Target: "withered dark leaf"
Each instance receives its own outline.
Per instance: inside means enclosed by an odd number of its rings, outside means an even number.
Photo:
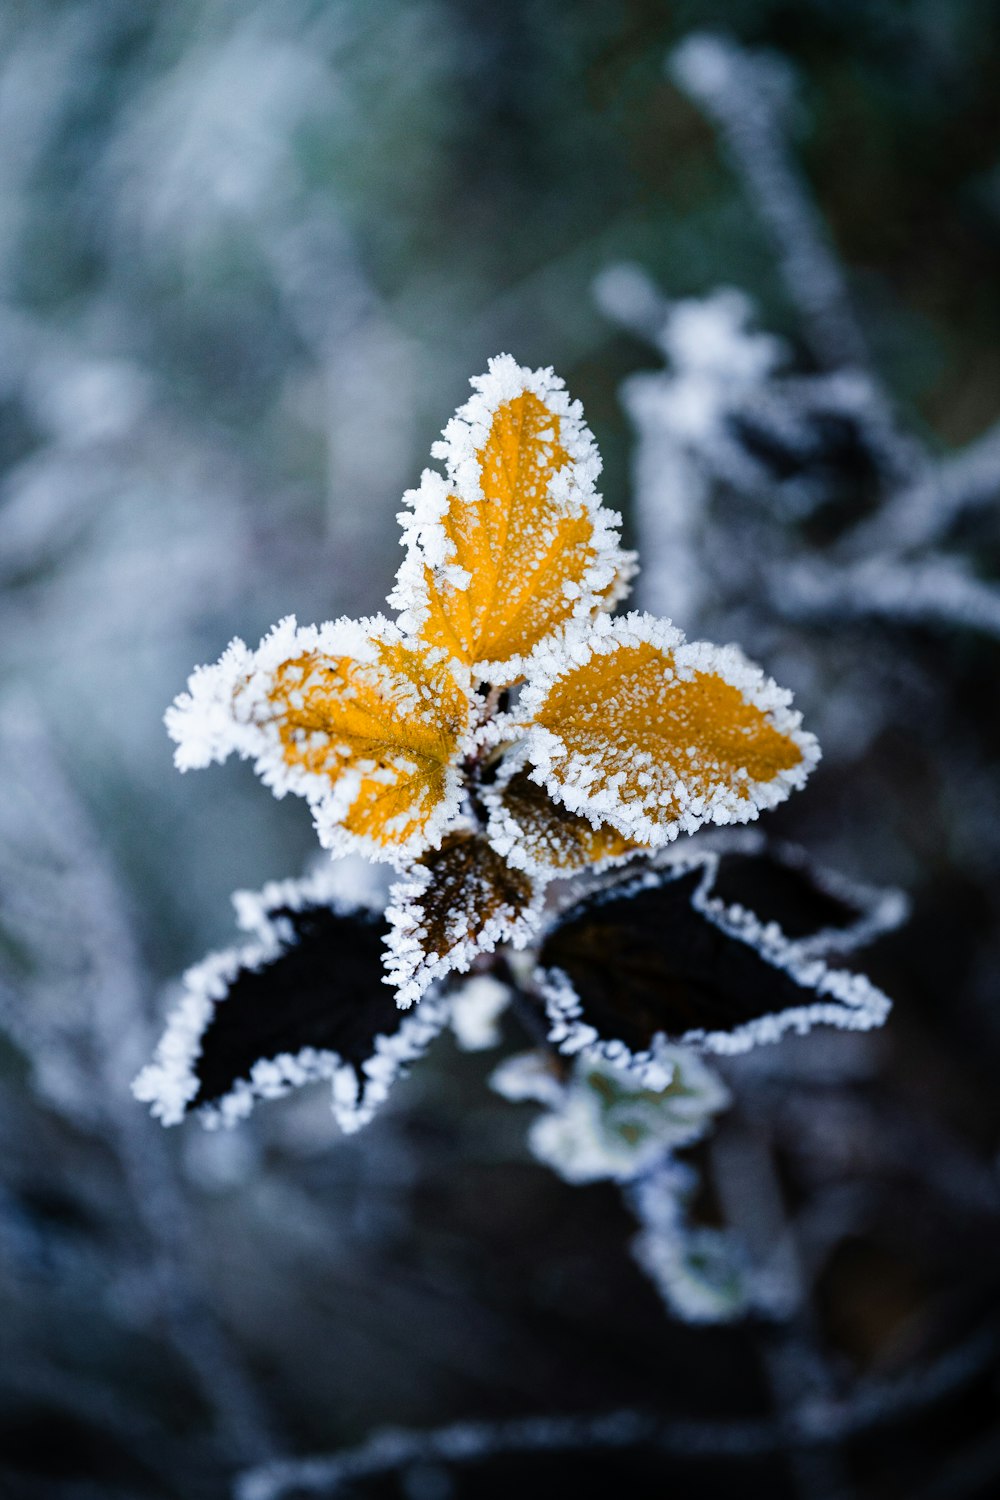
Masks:
[[[439,849],[424,856],[393,889],[388,916],[393,928],[386,964],[401,1006],[418,999],[432,982],[450,973],[466,972],[479,954],[492,951],[501,940],[520,946],[532,936],[537,920],[535,885],[527,874],[512,867],[480,834],[464,830],[447,834]]]
[[[259,908],[253,925],[257,941],[210,957],[185,976],[185,993],[170,1020],[155,1059],[136,1081],[135,1091],[166,1124],[177,1123],[187,1112],[200,1111],[228,1123],[247,1114],[257,1099],[278,1096],[299,1085],[326,1078],[332,1084],[334,1113],[345,1130],[365,1123],[404,1064],[419,1055],[445,1022],[444,1008],[429,1004],[409,1018],[400,1012],[384,979],[383,960],[388,921],[366,908],[348,909],[338,903],[306,900]]]
[[[862,913],[859,908],[823,889],[807,865],[783,859],[771,848],[756,852],[727,854],[721,859],[713,886],[713,893],[728,905],[737,904],[755,913],[762,922],[776,922],[789,938],[806,937],[827,929],[843,929],[855,922]]]
[[[774,928],[765,928],[748,913],[736,917],[710,895],[714,859],[705,856],[694,863],[679,862],[670,868],[645,872],[580,901],[550,929],[540,950],[538,980],[546,999],[555,1040],[570,1052],[591,1045],[614,1057],[648,1060],[662,1037],[719,1052],[737,1052],[792,1030],[802,1032],[821,1022],[859,1030],[882,1023],[889,1003],[863,976],[830,969],[818,958],[805,955]]]
[[[644,846],[628,839],[610,824],[603,823],[596,827],[586,816],[573,812],[550,797],[546,789],[531,779],[526,769],[521,769],[490,793],[489,799],[490,815],[488,833],[491,843],[509,862],[544,878],[569,875],[633,853]]]
[[[382,982],[382,945],[388,923],[368,912],[342,914],[324,905],[294,910],[282,907],[271,914],[276,924],[287,924],[287,936],[275,958],[259,968],[240,968],[230,985],[225,1003],[218,1004],[202,1037],[201,1054],[195,1066],[200,1088],[190,1107],[213,1103],[229,1093],[237,1079],[248,1079],[255,1063],[310,1048],[333,1053],[360,1074],[361,1065],[372,1053],[374,1036],[397,1030],[400,1018],[389,987]]]
[[[896,926],[906,917],[907,903],[899,891],[862,885],[816,863],[805,849],[784,841],[768,840],[753,834],[741,846],[721,852],[711,889],[712,898],[751,911],[763,924],[776,923],[785,936],[810,953],[849,952]]]

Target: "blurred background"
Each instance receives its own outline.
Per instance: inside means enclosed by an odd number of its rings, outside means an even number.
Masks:
[[[435,1500],[601,1481],[638,1496],[679,1481],[722,1496],[749,1473],[782,1496],[988,1496],[1000,1482],[998,1291],[998,749],[1000,409],[1000,10],[973,0],[773,0],[477,5],[468,0],[32,0],[0,8],[0,1360],[0,1492],[28,1500],[207,1499],[275,1456],[342,1450],[380,1427],[627,1408],[714,1425],[703,1442],[591,1456],[415,1466],[353,1491]],[[307,809],[268,798],[245,765],[177,775],[161,715],[192,667],[293,612],[304,622],[379,610],[399,560],[395,514],[472,377],[499,351],[556,368],[582,403],[605,460],[603,491],[647,565],[640,602],[715,640],[734,638],[792,688],[827,757],[808,788],[768,824],[854,878],[907,891],[912,922],[872,951],[869,970],[897,1004],[880,1039],[790,1042],[729,1069],[742,1132],[767,1158],[809,1272],[802,1380],[854,1401],[841,1428],[738,1438],[776,1406],[771,1328],[698,1329],[669,1318],[627,1252],[633,1223],[612,1187],[570,1188],[529,1158],[526,1118],[484,1085],[497,1056],[466,1056],[444,1039],[368,1132],[340,1139],[321,1089],[281,1102],[234,1133],[162,1132],[129,1097],[181,969],[232,938],[230,891],[301,871],[315,848]]]

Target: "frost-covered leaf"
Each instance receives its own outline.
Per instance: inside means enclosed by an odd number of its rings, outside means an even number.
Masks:
[[[550,1106],[533,1124],[527,1137],[532,1154],[569,1182],[579,1183],[603,1180],[629,1181],[653,1167],[668,1151],[692,1144],[705,1133],[713,1115],[726,1107],[730,1097],[719,1079],[692,1050],[665,1048],[659,1058],[670,1080],[661,1088],[645,1088],[630,1074],[599,1057],[578,1057],[568,1078],[560,1085],[550,1073],[523,1071],[520,1076],[499,1069],[492,1084],[509,1097],[532,1097]]]
[[[499,1094],[510,1102],[536,1102],[558,1109],[562,1101],[569,1065],[546,1050],[539,1049],[512,1055],[504,1059],[490,1076],[490,1086]]]
[[[277,1097],[300,1085],[323,1079],[331,1081],[333,1113],[344,1131],[366,1124],[405,1064],[418,1057],[447,1021],[444,1005],[430,1000],[410,1017],[400,1012],[383,980],[383,954],[388,925],[384,918],[367,907],[349,907],[332,895],[330,881],[322,873],[311,880],[273,885],[258,894],[240,893],[236,899],[239,921],[253,936],[244,946],[212,955],[185,975],[183,993],[151,1062],[135,1080],[134,1091],[166,1125],[176,1124],[191,1111],[200,1111],[206,1124],[231,1124],[247,1115],[257,1099]]]
[[[525,722],[524,753],[534,767],[533,777],[571,811],[612,824],[628,839],[659,846],[708,822],[727,824],[749,821],[802,785],[820,753],[814,737],[800,728],[801,716],[790,707],[790,696],[733,648],[685,641],[682,633],[649,615],[633,614],[614,620],[602,616],[587,627],[573,626],[535,651],[519,710]]]
[[[639,1180],[630,1191],[631,1204],[643,1227],[631,1246],[634,1257],[653,1282],[668,1309],[683,1322],[713,1324],[732,1321],[747,1314],[754,1302],[744,1248],[733,1233],[691,1223],[690,1202],[699,1184],[695,1172],[685,1163],[669,1160]]]
[[[741,1052],[756,1044],[775,1041],[788,1031],[803,1033],[821,1023],[859,1031],[883,1024],[890,1001],[863,976],[833,969],[786,938],[774,924],[762,925],[749,911],[727,907],[709,894],[715,865],[710,856],[644,872],[579,902],[551,928],[540,950],[537,978],[552,1023],[551,1038],[566,1052],[590,1051],[635,1070],[646,1084],[662,1079],[661,1054],[668,1039],[723,1055]]]
[[[480,835],[464,830],[446,834],[440,848],[425,855],[393,888],[387,914],[392,930],[386,964],[390,982],[396,986],[398,1004],[406,1007],[419,998],[430,984],[448,974],[467,972],[476,956],[493,951],[502,940],[522,947],[537,930],[538,904],[533,882],[525,873],[510,866]]]
[[[488,836],[493,847],[513,865],[540,877],[565,876],[586,868],[598,867],[636,852],[645,846],[626,839],[612,824],[593,821],[583,814],[570,812],[568,808],[552,799],[545,788],[533,781],[525,768],[486,791],[484,799],[489,809]]]
[[[720,853],[711,889],[713,899],[751,913],[766,927],[773,922],[801,953],[851,952],[903,923],[909,907],[902,893],[893,889],[881,889],[858,883],[818,864],[804,848],[781,841],[767,840],[754,829],[722,837],[740,840]]]
[[[570,402],[562,383],[550,369],[528,371],[507,355],[491,360],[488,373],[472,382],[476,392],[445,429],[432,454],[444,461],[447,478],[426,470],[419,489],[404,497],[411,509],[401,515],[407,554],[390,601],[402,611],[401,623],[495,683],[511,682],[521,676],[521,661],[539,641],[570,619],[587,619],[597,608],[610,608],[625,592],[635,561],[619,547],[620,516],[604,508],[594,487],[602,464],[577,402]]]
[[[167,715],[168,730],[179,746],[174,759],[182,770],[224,760],[231,752],[254,760],[256,771],[279,797],[291,791],[310,801],[321,841],[336,854],[357,849],[371,858],[399,862],[435,844],[459,808],[460,788],[455,762],[475,712],[468,678],[438,651],[412,643],[383,618],[299,628],[291,616],[277,625],[254,652],[235,639],[217,665],[199,669]]]

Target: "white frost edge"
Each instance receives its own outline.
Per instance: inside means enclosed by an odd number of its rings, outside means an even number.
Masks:
[[[487,441],[497,409],[527,391],[537,396],[560,421],[560,441],[570,459],[549,481],[548,494],[569,516],[584,510],[593,527],[594,556],[577,586],[571,619],[589,619],[595,610],[612,609],[627,593],[638,564],[635,554],[620,548],[621,514],[605,507],[595,485],[603,467],[593,435],[585,423],[581,403],[570,400],[563,381],[550,367],[532,370],[519,365],[508,353],[490,359],[487,373],[470,380],[475,393],[460,407],[432,448],[432,457],[444,462],[446,477],[431,469],[424,470],[419,487],[403,494],[406,509],[399,513],[405,555],[387,602],[398,611],[400,627],[416,636],[425,623],[429,609],[424,570],[429,568],[439,583],[461,590],[469,588],[470,576],[458,563],[456,551],[443,523],[453,493],[470,503],[482,498],[481,473],[477,455]],[[527,659],[519,657],[503,662],[478,662],[472,670],[479,679],[500,684],[521,678]]]
[[[386,912],[390,928],[386,941],[384,982],[395,986],[397,1005],[406,1009],[420,999],[431,985],[449,975],[467,973],[478,956],[492,953],[502,942],[509,942],[516,950],[526,947],[538,933],[545,889],[534,885],[528,905],[512,919],[499,914],[490,918],[478,936],[468,936],[458,941],[448,954],[428,957],[421,945],[422,929],[416,915],[420,899],[432,883],[432,871],[426,866],[417,865],[406,872],[392,887]]]
[[[175,763],[181,771],[224,762],[231,753],[253,761],[255,771],[278,799],[291,792],[309,803],[321,844],[336,857],[357,851],[373,861],[402,865],[437,845],[461,806],[462,786],[457,763],[446,768],[444,797],[421,830],[391,847],[345,828],[342,822],[358,795],[361,776],[356,766],[344,771],[333,784],[328,775],[310,772],[287,762],[267,692],[280,664],[309,652],[350,658],[363,664],[375,661],[375,643],[409,644],[400,629],[382,615],[353,620],[346,617],[317,626],[298,626],[294,615],[283,618],[252,652],[241,639],[234,639],[216,665],[198,667],[164,717],[169,735],[176,742]],[[470,729],[475,715],[470,683],[468,691]]]
[[[620,1039],[601,1039],[595,1028],[583,1020],[583,1007],[569,977],[561,969],[536,967],[532,981],[545,1006],[550,1025],[549,1038],[566,1055],[582,1053],[598,1056],[635,1075],[648,1088],[663,1088],[668,1047],[689,1047],[720,1056],[735,1056],[758,1046],[777,1042],[789,1032],[803,1036],[818,1024],[846,1030],[867,1031],[883,1025],[891,1009],[891,1000],[863,975],[829,968],[820,957],[803,951],[799,944],[785,938],[775,923],[764,924],[740,907],[728,907],[710,894],[717,864],[716,856],[706,854],[672,862],[670,869],[648,870],[607,890],[608,901],[662,884],[665,878],[676,879],[696,868],[703,869],[702,881],[690,900],[694,908],[732,938],[750,944],[772,967],[785,972],[799,985],[820,997],[813,1004],[796,1006],[747,1021],[729,1031],[690,1030],[675,1038],[659,1032],[647,1050],[633,1051]]]
[[[547,863],[531,855],[519,824],[507,807],[505,793],[510,782],[518,772],[531,766],[522,740],[505,754],[494,783],[480,789],[480,799],[488,814],[484,835],[492,848],[514,868],[530,876],[538,883],[570,879],[581,874],[594,876],[629,863],[649,851],[642,848],[605,856],[597,861],[585,861],[578,866],[566,867]],[[586,810],[581,813],[596,830],[604,820]],[[523,726],[518,726],[514,733],[523,733]],[[566,807],[561,802],[556,807]]]
[[[679,1075],[684,1090],[649,1103],[649,1094],[632,1075],[593,1056],[577,1057],[571,1075],[561,1082],[545,1069],[542,1057],[533,1066],[523,1058],[509,1060],[511,1067],[498,1069],[490,1084],[511,1100],[536,1100],[548,1108],[533,1121],[528,1133],[528,1145],[534,1157],[574,1185],[604,1180],[628,1183],[648,1172],[664,1155],[691,1145],[707,1133],[715,1115],[729,1106],[732,1098],[722,1081],[696,1051],[673,1046],[661,1060],[672,1067],[671,1085]],[[610,1081],[630,1094],[605,1108],[592,1087],[592,1073]],[[621,1127],[637,1118],[646,1126],[645,1138],[630,1141]]]
[[[708,1325],[733,1321],[746,1315],[754,1305],[745,1247],[733,1232],[690,1224],[689,1205],[698,1184],[697,1175],[689,1165],[667,1156],[661,1164],[627,1187],[628,1201],[643,1229],[630,1246],[633,1257],[654,1284],[667,1309],[686,1323]],[[693,1271],[693,1258],[707,1253],[725,1263],[736,1285],[731,1296]]]
[[[278,957],[289,934],[284,921],[269,919],[266,908],[273,897],[296,910],[320,900],[342,916],[365,909],[334,894],[326,872],[316,876],[270,884],[259,892],[237,892],[234,897],[240,925],[256,934],[253,942],[211,954],[183,975],[183,994],[170,1016],[151,1063],[143,1068],[132,1084],[132,1094],[165,1126],[180,1125],[200,1086],[195,1068],[202,1051],[202,1039],[218,1005],[228,1000],[231,982],[245,968],[258,971]],[[447,1008],[442,1000],[430,996],[413,1015],[404,1017],[397,1033],[374,1036],[371,1056],[360,1065],[365,1079],[360,1082],[353,1066],[333,1051],[308,1047],[269,1059],[258,1059],[247,1078],[238,1080],[228,1094],[197,1111],[205,1128],[232,1127],[250,1114],[257,1100],[277,1098],[308,1083],[327,1080],[332,1084],[332,1112],[342,1132],[351,1133],[368,1123],[407,1064],[419,1058],[449,1020]]]
[[[793,790],[802,787],[821,755],[816,737],[801,727],[801,714],[791,707],[792,698],[734,645],[717,646],[707,642],[688,642],[672,623],[645,613],[633,612],[614,619],[602,615],[591,622],[573,622],[538,646],[531,656],[518,709],[526,727],[522,753],[532,764],[531,777],[571,811],[614,824],[624,836],[655,848],[673,841],[681,832],[692,833],[708,822],[725,825],[753,821],[761,812],[782,803]],[[698,672],[715,674],[739,691],[745,700],[761,711],[778,732],[792,739],[801,753],[800,763],[765,782],[743,781],[750,795],[741,797],[723,785],[707,796],[689,794],[681,779],[675,778],[668,796],[680,814],[665,824],[656,821],[641,803],[619,801],[615,790],[625,779],[626,771],[616,772],[599,792],[587,790],[598,774],[591,757],[576,756],[556,733],[534,722],[552,688],[566,676],[588,664],[593,657],[646,643],[673,656],[676,673],[685,679]],[[566,781],[560,781],[554,773],[557,768]]]
[[[330,861],[322,858],[306,875],[268,882],[259,890],[238,889],[231,896],[238,928],[265,943],[270,942],[279,925],[272,914],[283,908],[300,911],[309,906],[326,905],[342,916],[361,911],[379,914],[385,906],[371,864],[358,857]]]
[[[557,1110],[562,1105],[566,1084],[548,1067],[545,1051],[536,1049],[508,1056],[494,1069],[488,1081],[494,1091],[510,1102],[536,1102]]]
[[[909,917],[910,901],[904,891],[894,887],[880,887],[859,881],[817,861],[807,849],[790,841],[771,839],[759,829],[734,829],[704,836],[710,840],[706,853],[717,859],[731,853],[735,855],[769,854],[777,863],[808,876],[820,892],[857,910],[856,918],[842,927],[828,926],[802,938],[789,938],[776,923],[762,923],[753,911],[736,903],[729,904],[725,910],[736,922],[748,917],[768,930],[773,929],[781,940],[803,957],[850,953],[871,943],[875,938],[899,928]]]

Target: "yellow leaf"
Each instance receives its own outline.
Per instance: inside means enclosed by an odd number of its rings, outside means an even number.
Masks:
[[[522,769],[487,795],[490,808],[488,835],[493,846],[512,864],[539,876],[563,876],[635,853],[645,846],[625,838],[614,826],[606,822],[593,823],[586,815],[572,812],[556,801]]]
[[[791,698],[733,648],[686,642],[680,632],[646,614],[610,621],[605,616],[586,629],[573,629],[537,652],[519,708],[525,719],[525,754],[548,793],[573,812],[612,823],[626,838],[656,846],[706,823],[746,822],[802,784],[819,755],[815,737],[800,729],[800,715],[789,707]]]
[[[475,712],[471,686],[438,651],[409,644],[387,620],[349,621],[299,629],[292,618],[281,623],[254,653],[237,641],[218,665],[198,672],[167,720],[182,764],[204,764],[234,751],[255,761],[257,771],[279,796],[290,791],[306,797],[312,805],[321,841],[335,853],[358,849],[370,857],[395,861],[416,856],[435,843],[459,809],[461,791],[457,761]]]
[[[392,926],[387,965],[388,977],[397,987],[397,1002],[405,1007],[420,997],[429,984],[451,972],[466,972],[478,954],[492,952],[499,942],[508,941],[523,947],[535,930],[537,915],[534,888],[528,875],[508,864],[480,835],[466,829],[447,833],[438,849],[425,855],[392,892],[387,915]]]
[[[634,568],[631,556],[620,549],[617,531],[621,517],[603,508],[594,487],[601,461],[577,403],[570,403],[562,384],[549,370],[528,371],[505,355],[491,362],[489,373],[473,383],[478,391],[447,427],[433,454],[446,462],[447,481],[427,470],[420,489],[406,495],[413,512],[402,516],[407,554],[390,601],[403,611],[401,623],[493,682],[512,682],[522,675],[521,661],[539,641],[572,618],[585,618],[620,599]]]

